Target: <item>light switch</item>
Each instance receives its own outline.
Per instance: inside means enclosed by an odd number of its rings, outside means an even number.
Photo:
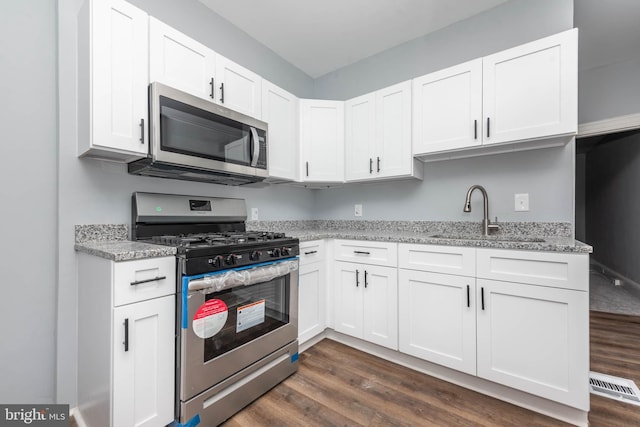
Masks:
[[[363,209],[362,204],[355,204],[354,209],[354,216],[357,217],[362,217],[362,215]]]
[[[516,211],[529,211],[529,195],[528,193],[524,193],[522,194],[515,194],[514,197],[515,204],[514,209]]]
[[[251,219],[255,221],[257,221],[259,218],[259,213],[258,208],[252,208],[251,211]]]

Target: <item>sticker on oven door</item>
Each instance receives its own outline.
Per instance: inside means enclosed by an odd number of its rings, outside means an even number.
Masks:
[[[263,298],[262,300],[243,306],[237,308],[237,323],[236,332],[238,333],[264,322],[265,318],[265,301]]]
[[[210,299],[200,306],[194,315],[192,325],[194,333],[199,337],[204,339],[212,337],[221,331],[226,322],[228,315],[228,308],[225,302],[219,299]]]

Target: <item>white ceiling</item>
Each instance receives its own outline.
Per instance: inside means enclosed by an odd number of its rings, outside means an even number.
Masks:
[[[293,0],[199,0],[204,4],[313,78],[320,76],[408,41],[445,27],[503,3],[507,0]]]

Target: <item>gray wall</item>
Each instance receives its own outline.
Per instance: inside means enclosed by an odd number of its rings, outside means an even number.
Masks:
[[[3,160],[0,172],[1,227],[3,239],[0,254],[3,275],[2,294],[0,301],[0,379],[0,403],[55,402],[55,345],[56,287],[57,179],[56,158],[57,154],[56,75],[56,4],[49,0],[27,1],[0,1],[0,67],[2,74],[0,85],[3,101],[0,105],[2,136],[0,156]]]
[[[640,133],[595,147],[586,154],[586,242],[594,246],[593,258],[635,282],[640,282],[640,263],[638,263],[638,250],[640,243],[640,196]]]
[[[444,161],[424,164],[425,177],[423,182],[405,182],[381,184],[347,185],[343,188],[319,191],[315,200],[315,216],[322,218],[353,219],[354,203],[363,203],[363,219],[454,220],[478,221],[482,215],[480,198],[475,195],[473,212],[464,214],[462,210],[465,194],[471,184],[480,184],[486,187],[490,201],[490,215],[502,221],[560,221],[573,222],[573,187],[574,141],[564,147],[505,154],[496,156]],[[315,93],[317,98],[346,99],[436,70],[569,29],[573,27],[573,0],[546,0],[540,1],[514,0],[429,35],[414,40],[317,79]],[[514,193],[528,193],[530,197],[530,212],[514,212]]]
[[[315,82],[315,97],[330,99],[347,99],[409,79],[499,51],[549,35],[573,28],[573,0],[512,0],[487,11],[428,35],[421,37],[318,78]]]

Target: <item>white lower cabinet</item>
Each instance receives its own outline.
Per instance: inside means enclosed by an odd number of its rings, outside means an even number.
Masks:
[[[401,269],[399,273],[399,350],[404,353],[473,375],[476,375],[476,319],[475,278]]]
[[[401,352],[585,411],[589,409],[588,373],[589,369],[588,298],[588,254],[571,254],[513,250],[460,248],[425,245],[399,244],[399,348]]]
[[[174,420],[175,356],[175,257],[166,257],[117,262],[82,253],[78,257],[78,409],[87,427],[99,426],[124,427],[136,426],[147,427],[165,426]]]
[[[586,292],[532,285],[477,279],[478,297],[481,303],[477,308],[477,374],[482,378],[585,410],[589,408],[588,374],[589,366],[588,327],[588,293]]]
[[[303,343],[324,331],[326,327],[326,302],[327,298],[325,273],[326,269],[324,258],[324,241],[313,241],[300,243],[299,291],[298,294],[299,298],[298,319],[298,339],[300,344]]]
[[[336,261],[333,268],[334,292],[334,329],[339,332],[396,350],[398,349],[397,268],[346,262]]]

